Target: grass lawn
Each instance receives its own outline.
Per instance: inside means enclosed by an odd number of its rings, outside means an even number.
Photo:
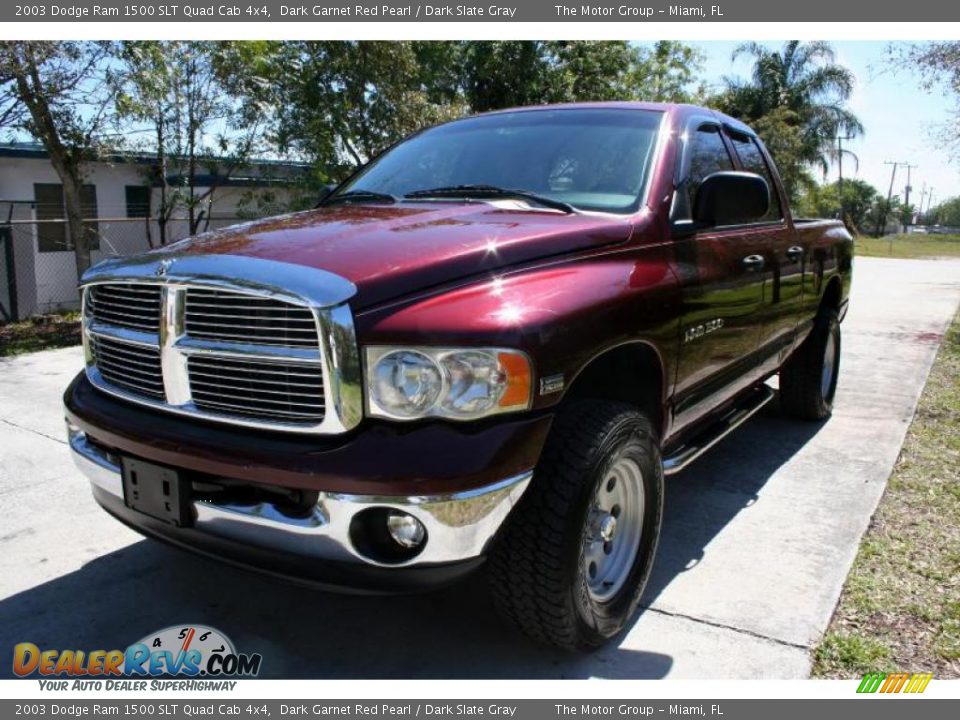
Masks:
[[[908,258],[960,257],[960,235],[899,234],[894,236],[878,238],[863,236],[857,236],[855,240],[855,253],[859,256]]]
[[[884,495],[866,533],[827,633],[815,653],[813,675],[820,677],[858,677],[870,671],[932,672],[935,678],[960,678],[960,315],[952,325],[939,352],[900,455]]]
[[[44,350],[81,344],[79,312],[63,313],[37,316],[21,322],[0,325],[0,357],[4,357]]]

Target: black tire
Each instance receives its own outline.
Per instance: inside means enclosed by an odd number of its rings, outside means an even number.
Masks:
[[[530,486],[512,513],[489,556],[488,576],[494,601],[503,615],[520,630],[541,643],[569,650],[584,650],[598,647],[618,633],[634,615],[651,570],[661,528],[663,501],[662,462],[655,431],[649,419],[630,405],[604,401],[581,401],[569,406],[557,417]],[[639,468],[639,481],[628,484],[642,490],[633,497],[643,497],[642,509],[635,509],[632,516],[643,519],[636,532],[636,548],[629,544],[631,532],[616,537],[618,551],[637,552],[632,562],[629,554],[619,563],[622,586],[609,599],[599,600],[592,595],[588,583],[597,583],[595,564],[585,569],[585,532],[598,527],[595,493],[610,489],[609,473],[621,467]],[[601,543],[603,552],[610,555],[613,540]]]
[[[831,415],[840,367],[841,331],[837,313],[832,310],[821,311],[816,320],[810,334],[804,342],[785,363],[780,372],[780,399],[782,408],[786,414],[799,419],[811,421],[823,420]],[[829,379],[825,379],[825,370],[828,366],[828,354],[833,359],[829,369]]]

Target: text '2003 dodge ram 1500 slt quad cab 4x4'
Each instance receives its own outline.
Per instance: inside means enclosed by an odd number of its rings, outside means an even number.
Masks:
[[[764,381],[779,372],[780,401],[788,414],[813,421],[829,416],[837,380],[841,330],[851,279],[852,239],[839,221],[793,219],[771,158],[752,130],[730,117],[692,106],[616,103],[526,108],[471,117],[423,130],[383,153],[325,198],[317,209],[205,233],[144,255],[103,261],[82,278],[85,368],[64,394],[74,459],[91,479],[95,498],[109,513],[141,532],[196,552],[274,573],[356,591],[410,591],[454,580],[485,562],[493,597],[505,616],[542,642],[570,648],[594,647],[620,631],[636,609],[653,561],[661,525],[664,475],[677,472],[774,396]]]

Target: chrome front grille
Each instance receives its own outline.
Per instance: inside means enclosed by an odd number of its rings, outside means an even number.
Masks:
[[[188,289],[186,293],[185,314],[185,325],[187,336],[232,342],[242,341],[251,343],[295,347],[315,348],[319,346],[315,316],[309,308],[297,306],[270,298],[242,294],[220,290]]]
[[[155,285],[119,284],[117,285],[100,285],[92,287],[89,294],[89,308],[93,318],[97,321],[106,324],[151,333],[159,333],[161,300],[161,287]]]
[[[124,390],[138,395],[161,400],[165,398],[161,367],[160,350],[156,347],[145,346],[102,337],[94,337],[89,341],[94,363],[105,381]]]
[[[197,407],[210,411],[269,419],[281,418],[291,422],[316,424],[322,422],[325,412],[323,377],[315,365],[211,358],[197,355],[188,359],[191,394]]]
[[[84,288],[84,339],[89,379],[99,389],[154,408],[221,422],[299,432],[340,433],[360,422],[359,393],[352,392],[345,403],[340,394],[344,382],[355,386],[359,371],[351,314],[347,304],[315,308],[280,290],[258,293],[246,286],[238,290],[220,281],[193,284],[169,279],[151,282],[97,282]],[[324,333],[338,339],[327,343]]]

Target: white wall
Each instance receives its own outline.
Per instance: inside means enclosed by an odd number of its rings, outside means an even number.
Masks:
[[[129,185],[143,185],[142,167],[132,163],[110,163],[98,162],[87,165],[87,182],[95,185],[101,238],[100,249],[93,254],[94,263],[112,254],[125,255],[143,252],[149,249],[145,219],[127,220],[125,188]],[[35,312],[47,312],[60,308],[76,308],[79,303],[74,255],[72,251],[39,252],[35,227],[29,224],[14,226],[14,240],[19,252],[24,253],[23,244],[30,244],[33,257],[33,277],[19,281],[20,273],[18,269],[18,285],[29,286],[32,279],[35,284],[35,296],[21,302],[20,313],[22,317]],[[0,157],[0,222],[6,222],[9,205],[5,201],[34,201],[34,183],[60,183],[59,179],[48,160],[40,158],[18,158]],[[217,218],[236,216],[239,204],[248,189],[237,187],[217,188],[214,194],[211,216]],[[171,222],[168,231],[169,242],[188,235],[188,222]],[[30,205],[14,205],[14,220],[34,220],[35,215]],[[215,220],[210,228],[227,226],[231,221]],[[151,231],[153,243],[158,243],[159,234],[154,223]],[[159,190],[153,189],[153,206],[159,205]],[[275,189],[281,201],[289,194],[282,189]]]
[[[14,240],[22,252],[21,243],[30,243],[34,257],[36,304],[35,312],[45,312],[64,307],[77,307],[78,301],[75,260],[73,251],[39,252],[35,227],[28,225],[17,225],[14,231]],[[126,213],[125,186],[142,184],[142,179],[135,166],[97,163],[88,167],[88,182],[96,186],[98,212],[100,217],[124,217]],[[25,158],[0,158],[0,201],[34,201],[34,183],[61,183],[48,160]],[[121,255],[147,250],[145,234],[141,226],[138,232],[126,232],[110,242]],[[16,206],[15,217],[20,220],[36,219],[29,205]],[[106,242],[102,242],[100,251],[94,253],[94,262],[98,261],[112,251]],[[19,314],[26,315],[29,310],[22,306]],[[0,203],[0,211],[6,212],[6,203]]]

